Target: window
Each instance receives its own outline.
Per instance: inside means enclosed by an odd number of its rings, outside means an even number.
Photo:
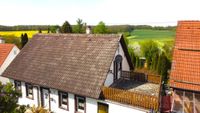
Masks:
[[[60,92],[59,93],[59,107],[64,109],[68,110],[68,93]]]
[[[114,65],[114,81],[118,79],[118,77],[119,79],[122,73],[122,56],[121,55],[117,55],[115,58]]]
[[[98,113],[108,113],[108,104],[100,103],[98,101]]]
[[[75,102],[76,106],[75,104],[76,110],[75,108],[76,112],[81,113],[85,113],[86,108],[85,107],[85,97],[77,96],[75,96]]]
[[[19,81],[14,81],[15,89],[21,92],[21,82]]]
[[[26,84],[26,97],[31,98],[29,99],[33,99],[33,86],[30,84]]]

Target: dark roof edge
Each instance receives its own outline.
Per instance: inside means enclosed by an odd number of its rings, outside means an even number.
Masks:
[[[120,42],[122,46],[122,48],[127,59],[128,63],[130,67],[130,70],[133,70],[134,68],[133,64],[132,63],[131,56],[129,54],[127,46],[124,39],[123,35],[121,35]]]

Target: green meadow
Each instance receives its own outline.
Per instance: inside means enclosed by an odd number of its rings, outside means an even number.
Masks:
[[[158,42],[158,44],[162,46],[165,43],[174,41],[175,37],[175,31],[169,30],[148,30],[142,29],[144,30],[134,30],[131,34],[131,36],[127,37],[129,46],[132,46],[139,43],[140,42],[151,40],[153,40],[157,42]]]

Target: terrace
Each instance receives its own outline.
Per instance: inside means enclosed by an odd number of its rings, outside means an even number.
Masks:
[[[103,95],[106,100],[116,101],[117,102],[127,104],[133,106],[139,107],[145,109],[152,109],[156,111],[159,110],[159,105],[160,101],[159,97],[160,91],[160,82],[161,80],[159,76],[141,73],[131,72],[123,72],[121,78],[114,82],[111,86],[102,88],[103,91]]]

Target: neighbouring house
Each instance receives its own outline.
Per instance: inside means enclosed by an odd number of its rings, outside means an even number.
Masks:
[[[17,55],[20,51],[14,44],[10,44],[0,43],[0,81],[4,84],[7,82],[9,82],[9,79],[1,76],[4,71],[9,65]],[[0,41],[3,42],[5,41]]]
[[[173,89],[172,110],[173,112],[180,113],[200,113],[200,21],[179,21],[178,24],[176,33],[175,46],[173,53],[173,57],[172,66],[170,77],[170,85]]]
[[[19,98],[18,103],[22,105],[31,105],[41,106],[53,112],[60,113],[135,113],[145,113],[151,110],[159,110],[159,97],[160,85],[149,81],[154,81],[155,77],[143,75],[141,76],[132,72],[133,68],[134,68],[125,43],[124,39],[122,35],[109,35],[75,34],[37,34],[30,40],[6,70],[2,76],[9,78],[14,85],[15,83],[15,88],[22,92],[22,97]]]

